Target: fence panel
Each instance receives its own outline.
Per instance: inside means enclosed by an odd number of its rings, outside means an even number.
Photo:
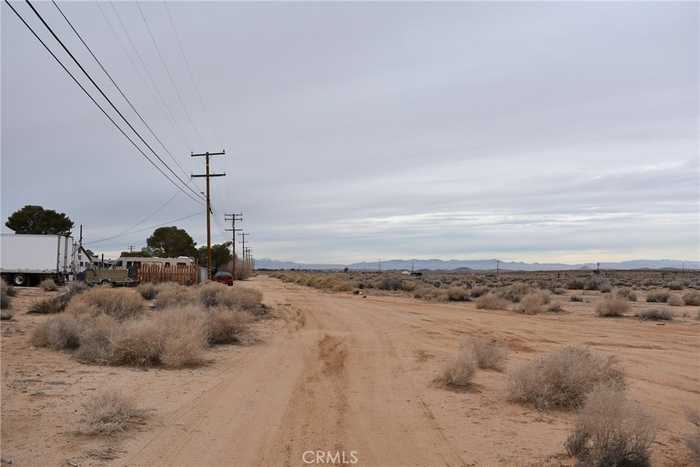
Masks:
[[[140,283],[150,282],[154,283],[167,282],[175,282],[182,285],[192,285],[198,283],[198,268],[196,265],[174,266],[168,267],[158,264],[142,264],[139,269],[138,274],[138,279]]]

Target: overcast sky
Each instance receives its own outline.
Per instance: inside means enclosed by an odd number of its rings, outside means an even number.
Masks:
[[[486,258],[570,262],[643,258],[699,259],[699,3],[350,3],[140,3],[146,24],[136,3],[61,3],[62,9],[188,175],[203,171],[203,159],[191,159],[188,153],[226,149],[227,156],[212,158],[212,169],[228,176],[212,180],[215,213],[214,241],[228,240],[223,212],[241,211],[256,256],[299,261],[336,262],[398,258]],[[66,212],[77,224],[85,224],[85,240],[93,250],[108,253],[144,245],[151,226],[200,213],[175,224],[188,230],[199,244],[205,243],[204,209],[181,193],[164,205],[177,190],[135,151],[4,5],[2,9],[2,218],[28,203]],[[50,3],[42,2],[35,7],[162,157],[184,178],[179,169],[145,129]],[[53,49],[59,48],[24,2],[14,4]],[[145,25],[150,26],[166,65],[160,59]],[[182,41],[187,65],[167,13]],[[128,231],[115,239],[90,243]]]

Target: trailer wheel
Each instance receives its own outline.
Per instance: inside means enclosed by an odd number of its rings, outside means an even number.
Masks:
[[[13,280],[14,285],[19,286],[21,286],[26,285],[27,279],[23,274],[18,274],[14,275]]]

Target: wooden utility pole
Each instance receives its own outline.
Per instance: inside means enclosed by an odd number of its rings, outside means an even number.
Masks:
[[[232,264],[232,277],[235,282],[236,278],[236,231],[242,231],[242,229],[237,229],[235,226],[236,221],[243,221],[242,213],[231,213],[229,214],[225,214],[225,221],[231,221],[232,225],[232,229],[226,229],[226,231],[232,232],[232,253],[233,257]]]
[[[197,154],[191,153],[191,157],[205,157],[205,174],[192,174],[191,177],[194,178],[202,177],[206,178],[206,216],[207,238],[207,276],[210,281],[212,277],[212,263],[211,240],[211,224],[210,217],[211,213],[210,190],[210,177],[216,177],[225,176],[225,173],[218,173],[210,174],[210,156],[225,155],[225,151],[223,149],[221,152],[215,153],[206,152]]]
[[[245,258],[246,252],[245,242],[246,236],[250,235],[249,233],[241,232],[240,234],[242,239],[242,243],[243,259],[244,264],[246,260]]]

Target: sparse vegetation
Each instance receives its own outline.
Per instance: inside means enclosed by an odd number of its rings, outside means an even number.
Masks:
[[[595,313],[600,317],[620,317],[630,311],[630,306],[628,301],[624,298],[612,297],[606,297],[596,304]]]
[[[477,337],[471,337],[463,340],[461,347],[470,350],[478,367],[482,369],[492,369],[500,371],[504,369],[508,356],[508,351],[505,346],[495,341]]]
[[[73,316],[58,316],[42,323],[35,329],[32,338],[32,344],[37,347],[49,347],[56,350],[71,349],[77,348],[80,344],[79,329],[79,323]]]
[[[69,303],[67,311],[77,314],[86,313],[94,314],[97,312],[106,314],[118,320],[130,319],[136,317],[144,312],[144,303],[142,298],[139,293],[132,289],[116,289],[97,287],[81,294]]]
[[[125,431],[130,423],[134,421],[143,419],[144,415],[144,411],[137,408],[132,399],[127,397],[115,390],[108,390],[90,398],[82,405],[82,415],[80,431],[85,434],[98,435],[107,435],[112,433]]]
[[[608,383],[623,387],[624,383],[624,375],[615,357],[594,353],[584,346],[566,346],[558,351],[541,356],[513,370],[509,375],[509,398],[516,402],[532,404],[539,409],[561,408],[568,409],[580,407],[588,393],[599,384]]]
[[[150,282],[146,283],[138,284],[137,290],[145,300],[151,300],[155,299],[157,295],[159,290],[156,284]]]
[[[68,287],[66,291],[53,297],[37,301],[30,306],[29,312],[39,314],[48,314],[59,313],[63,311],[71,300],[76,296],[87,290],[87,286],[81,282],[72,282]]]
[[[58,288],[54,280],[50,278],[43,280],[39,285],[42,290],[47,291],[56,291]]]
[[[509,301],[496,295],[497,294],[489,293],[480,297],[476,301],[476,309],[497,310],[507,310],[510,303]]]
[[[578,414],[574,431],[567,440],[566,447],[569,454],[576,457],[582,465],[597,467],[618,466],[650,466],[649,450],[655,438],[656,429],[653,416],[637,404],[626,399],[624,391],[614,385],[599,385],[587,397],[584,405]]]
[[[210,311],[207,318],[208,340],[209,344],[227,344],[238,343],[246,333],[249,325],[254,319],[250,313],[245,311],[232,311],[228,309],[219,308]]]
[[[450,287],[447,292],[448,297],[449,301],[470,301],[470,294],[469,290],[459,287]]]
[[[675,294],[671,294],[668,300],[668,304],[671,306],[681,306],[685,305],[683,300],[679,295]]]
[[[666,303],[668,301],[670,294],[669,292],[661,289],[656,289],[648,292],[646,298],[646,302],[662,303]]]
[[[620,288],[615,291],[615,295],[618,297],[624,298],[630,301],[636,302],[638,297],[635,291],[630,288],[626,287],[624,288]]]
[[[475,371],[477,364],[474,354],[471,347],[461,347],[457,353],[446,365],[443,369],[440,375],[436,378],[436,382],[449,386],[461,387],[465,387],[469,385]]]
[[[584,299],[581,297],[577,295],[573,295],[570,297],[570,301],[573,302],[584,302]]]
[[[522,298],[516,308],[518,312],[530,315],[540,313],[545,311],[545,306],[550,300],[548,295],[545,292],[537,290],[529,293]]]
[[[687,447],[690,452],[692,460],[698,465],[700,465],[700,411],[697,409],[688,409],[687,414],[687,419],[693,427],[693,431],[689,434],[685,436],[684,440]]]
[[[682,297],[685,305],[690,306],[700,306],[700,291],[696,290],[692,290],[685,293]]]
[[[664,320],[668,321],[673,319],[673,315],[670,310],[658,309],[647,309],[649,310],[644,310],[639,313],[638,317],[643,320]]]
[[[11,308],[11,297],[15,296],[14,288],[8,285],[4,280],[0,279],[0,310],[7,310]],[[13,315],[8,312],[3,314],[11,317]],[[5,319],[10,319],[8,318],[2,318]]]

